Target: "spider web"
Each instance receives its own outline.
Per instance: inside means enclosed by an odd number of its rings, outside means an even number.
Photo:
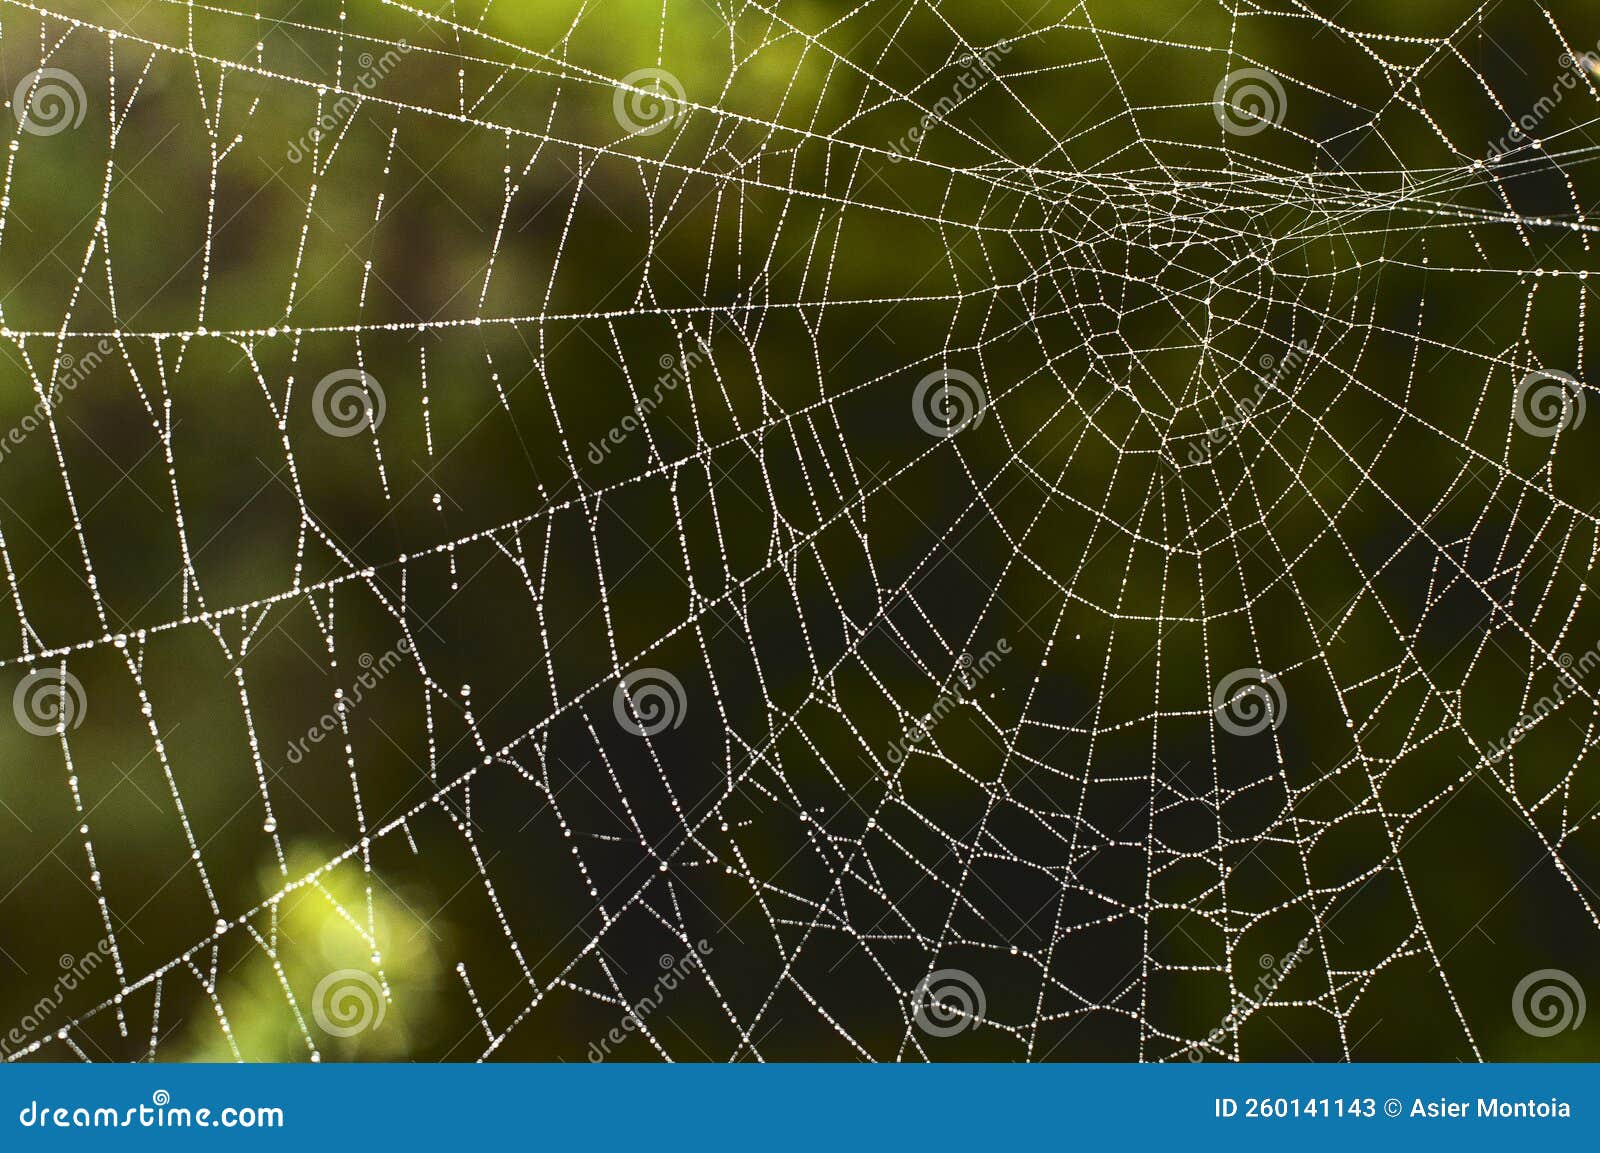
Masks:
[[[1581,5],[1175,4],[601,0],[537,5],[3,4],[0,49],[16,113],[0,215],[7,420],[0,526],[18,717],[0,797],[14,822],[0,923],[22,1014],[100,940],[108,963],[28,1020],[13,1057],[354,1056],[399,1029],[408,1055],[580,1059],[624,1020],[606,1055],[639,1059],[1487,1059],[1526,1051],[1505,999],[1519,976],[1552,965],[1592,979],[1597,912],[1593,567],[1600,552],[1586,395],[1597,87],[1583,56],[1600,33]],[[353,1039],[328,1028],[323,951],[348,956],[388,1021]],[[46,125],[51,69],[78,81],[82,123]],[[290,922],[307,899],[333,917],[320,946]],[[53,687],[44,723],[23,706]]]

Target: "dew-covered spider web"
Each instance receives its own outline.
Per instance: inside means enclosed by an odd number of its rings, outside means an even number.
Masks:
[[[0,168],[0,637],[15,720],[0,739],[0,947],[6,1056],[59,1059],[1058,1060],[1481,1059],[1582,1054],[1584,1032],[1529,1029],[1518,982],[1552,970],[1569,1002],[1596,984],[1600,616],[1589,583],[1600,555],[1592,349],[1600,20],[1585,3],[1179,0],[602,0],[1,2],[0,37],[10,148]]]

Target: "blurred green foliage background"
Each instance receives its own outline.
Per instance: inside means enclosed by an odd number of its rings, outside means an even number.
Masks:
[[[238,5],[63,2],[0,7],[0,89],[50,66],[82,83],[83,123],[43,136],[12,121],[0,249],[0,426],[16,429],[54,388],[51,415],[0,458],[2,691],[64,661],[84,695],[65,739],[0,725],[0,1026],[45,1059],[583,1059],[675,959],[706,940],[710,981],[690,981],[611,1054],[618,1059],[1181,1059],[1297,941],[1316,949],[1209,1059],[1594,1058],[1593,1032],[1530,1037],[1508,1009],[1523,974],[1554,965],[1597,989],[1592,703],[1578,699],[1492,773],[1478,759],[1557,678],[1540,654],[1593,647],[1594,421],[1549,442],[1518,436],[1506,413],[1530,363],[1589,377],[1590,233],[1536,222],[1589,219],[1595,94],[1566,95],[1496,178],[1472,167],[1600,36],[1591,4],[1314,2],[1267,16],[1214,3],[610,0],[426,5],[324,0]],[[1241,666],[1278,672],[1290,710],[1271,735],[1237,739],[1211,721],[1212,686]],[[908,996],[933,965],[972,973],[988,995],[983,1026],[932,1039],[910,1023]],[[616,678],[643,665],[672,672],[687,704],[679,726],[643,741],[617,723]],[[911,419],[916,382],[948,368],[984,382],[987,418],[944,442]],[[961,666],[1005,639],[1013,652],[899,769],[883,752]],[[1269,69],[1286,93],[1281,126],[1245,137],[1218,127],[1216,86],[1237,67]],[[383,391],[383,420],[357,436],[329,434],[313,397],[328,374],[359,369]],[[371,975],[382,1022],[342,1037],[314,1018],[320,982],[347,970]],[[1252,424],[1195,467],[1187,458],[1299,341],[1310,357]],[[661,131],[628,131],[619,79],[658,68],[680,86],[630,94]],[[118,959],[59,997],[52,989],[110,930]],[[904,160],[894,153],[942,96],[963,98]],[[655,390],[647,431],[606,439]]]

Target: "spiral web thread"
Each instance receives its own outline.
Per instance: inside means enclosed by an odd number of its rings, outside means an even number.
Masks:
[[[431,873],[477,951],[452,955],[432,1052],[577,1058],[681,956],[711,947],[633,1031],[636,1058],[1180,1058],[1504,1056],[1519,1039],[1505,995],[1525,972],[1594,955],[1597,719],[1591,575],[1600,552],[1586,408],[1596,81],[1578,61],[1600,32],[1577,11],[1511,1],[1412,20],[1305,0],[1127,14],[1119,3],[866,3],[802,9],[781,0],[572,5],[552,40],[506,35],[492,6],[353,3],[340,12],[192,4],[6,4],[0,18],[9,89],[27,69],[63,68],[82,81],[88,117],[59,134],[17,130],[6,168],[0,261],[44,244],[34,281],[10,274],[3,339],[44,414],[7,471],[0,527],[17,646],[5,670],[81,686],[86,719],[138,738],[162,825],[123,828],[116,776],[45,706],[58,846],[39,866],[80,878],[72,911],[32,910],[72,956],[102,934],[113,962],[16,1051],[46,1057],[158,1056],[182,1013],[249,1058],[228,976],[250,956],[286,954],[282,903],[318,891],[372,958],[369,990],[394,1009],[374,902]],[[271,516],[287,515],[286,549],[233,580],[190,527],[206,416],[266,429]],[[141,413],[171,579],[146,601],[119,589],[87,492],[119,483],[82,455],[117,402]],[[181,841],[169,878],[194,930],[163,952],[112,864],[117,839]],[[65,593],[30,577],[15,481],[27,450],[54,466]],[[283,746],[324,710],[338,717],[315,804],[317,861],[294,859]],[[117,229],[177,187],[203,189],[169,276],[121,279],[147,239]],[[91,210],[41,243],[25,188],[35,157],[73,151]],[[227,706],[203,773],[167,747],[183,711],[173,676]],[[281,970],[272,1010],[315,1056],[341,1033],[312,1021],[317,991]],[[259,188],[299,224],[236,240]],[[155,123],[178,126],[179,167],[141,172]],[[500,632],[520,645],[515,677],[473,670]],[[355,654],[385,652],[381,687],[350,703]],[[401,251],[439,285],[429,316],[410,306]],[[622,74],[604,46],[620,26],[647,49]],[[269,861],[266,893],[239,882],[238,844]],[[1501,852],[1514,863],[1480,883],[1446,868]],[[329,513],[332,476],[360,485],[356,513]],[[411,199],[432,197],[440,241],[404,215]],[[1531,133],[1506,135],[1542,94],[1561,89]],[[1519,941],[1494,919],[1520,907],[1542,926]],[[229,278],[259,250],[288,275]],[[201,375],[232,407],[189,410]],[[491,175],[466,196],[444,164]]]

